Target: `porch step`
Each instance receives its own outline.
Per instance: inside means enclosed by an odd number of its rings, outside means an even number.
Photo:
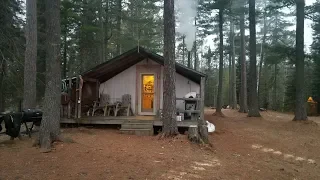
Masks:
[[[121,126],[122,129],[151,129],[153,128],[153,124],[149,123],[123,123]]]
[[[137,120],[133,119],[135,120],[130,120],[123,122],[126,123],[139,124],[143,123],[141,124],[153,124],[154,121],[152,120]]]
[[[121,128],[120,131],[120,133],[125,134],[135,135],[140,136],[152,136],[154,134],[153,129],[154,128],[150,129],[125,129]]]
[[[154,122],[140,122],[134,121],[136,122],[126,122],[121,125],[121,127],[120,132],[124,134],[129,134],[141,136],[152,136],[154,134],[153,123]]]

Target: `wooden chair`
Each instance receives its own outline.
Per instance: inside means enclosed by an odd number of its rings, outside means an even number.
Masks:
[[[94,101],[93,109],[92,112],[92,116],[94,116],[95,111],[99,110],[100,109],[104,111],[104,116],[106,115],[108,108],[109,103],[110,105],[110,98],[109,94],[101,94],[100,97],[100,101]]]
[[[127,116],[129,116],[131,111],[132,111],[131,106],[131,96],[130,94],[126,94],[122,96],[122,99],[121,103],[117,103],[116,106],[115,110],[114,115],[117,116],[119,111],[122,110],[126,110]]]

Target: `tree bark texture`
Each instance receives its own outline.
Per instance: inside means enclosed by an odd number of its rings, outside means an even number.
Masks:
[[[219,35],[220,39],[219,48],[219,81],[218,88],[217,103],[217,107],[216,111],[217,113],[221,113],[222,107],[222,95],[223,77],[223,8],[220,8],[219,11]]]
[[[200,103],[200,119],[198,119],[198,125],[196,126],[190,126],[188,132],[188,137],[190,141],[196,143],[207,144],[209,143],[208,134],[208,130],[205,119],[204,118],[204,108],[205,88],[206,78],[204,77],[201,78],[200,89],[200,94],[201,99],[199,103]]]
[[[194,143],[200,143],[200,138],[201,140],[199,133],[198,126],[192,126],[188,128],[188,137],[189,141],[193,142]]]
[[[188,51],[188,55],[187,56],[188,60],[187,64],[188,62],[188,68],[191,68],[191,53],[192,52]]]
[[[26,42],[25,59],[24,66],[24,87],[23,104],[23,108],[35,108],[36,104],[36,78],[37,72],[36,68],[37,60],[37,1],[35,0],[27,0],[26,3],[26,28],[25,32]]]
[[[120,40],[121,34],[121,27],[122,11],[122,0],[117,0],[117,16],[116,20],[117,18],[116,22],[117,20],[116,26],[117,32],[116,30],[117,38],[117,47],[116,51],[117,55],[120,55],[121,53],[121,44]]]
[[[255,0],[249,0],[249,19],[250,39],[250,54],[249,83],[249,109],[248,116],[251,117],[260,117],[258,101],[257,86],[257,69],[256,48],[256,32],[255,5]]]
[[[274,97],[273,104],[273,110],[277,111],[278,107],[277,91],[277,74],[278,76],[277,69],[277,63],[275,63],[274,66],[274,84],[273,82],[274,89],[272,90],[274,90],[273,94],[274,92],[273,97],[274,95],[273,99]]]
[[[228,65],[229,81],[228,96],[228,105],[231,106],[232,102],[232,54],[231,39],[231,25],[230,23],[230,27],[229,42],[230,46],[229,47],[229,58],[228,56],[229,60]]]
[[[61,80],[60,47],[60,0],[46,0],[46,19],[47,27],[46,34],[47,38],[46,51],[46,60],[47,64],[46,69],[46,85],[44,102],[43,113],[43,118],[41,124],[39,135],[40,141],[40,147],[43,149],[51,149],[51,143],[59,138],[60,132],[60,122]]]
[[[103,4],[103,0],[100,0],[99,5],[100,6],[99,13],[100,32],[100,62],[98,63],[103,63],[106,61],[105,54],[106,56],[105,51],[105,35],[104,20],[103,21],[104,17],[104,12],[105,12]]]
[[[38,35],[37,40],[38,38],[38,47],[37,52],[38,50],[37,67],[37,101],[42,104],[43,102],[45,90],[45,79],[46,61],[45,63],[46,56],[45,43],[46,39],[45,34],[46,29],[45,26],[45,5],[44,1],[40,1],[38,0],[37,3],[37,13]]]
[[[197,56],[197,34],[195,30],[195,34],[194,49],[194,69],[197,70],[198,70],[198,64],[199,64]],[[195,28],[197,24],[196,23],[196,16],[195,18],[195,23],[194,21]]]
[[[104,29],[105,33],[105,42],[104,40],[105,48],[105,59],[106,61],[109,57],[109,56],[108,45],[107,47],[110,37],[111,39],[111,34],[109,38],[109,30],[110,32],[112,31],[108,29],[110,29],[109,26],[109,0],[106,0],[105,15],[105,25],[104,27],[105,31]]]
[[[262,82],[261,81],[262,74],[264,61],[264,47],[266,43],[267,28],[266,17],[266,12],[264,12],[263,25],[264,23],[263,28],[263,39],[261,45],[260,59],[259,66],[259,75],[258,79],[259,77],[258,86],[258,97],[259,101],[261,101],[262,100],[261,95]],[[261,102],[258,102],[262,105],[264,104],[263,101]]]
[[[201,78],[200,89],[201,100],[200,103],[200,111],[201,111],[200,115],[200,119],[198,121],[198,128],[199,134],[201,141],[199,142],[206,144],[210,143],[209,142],[208,135],[208,130],[205,119],[204,118],[204,112],[205,106],[204,102],[205,96],[205,90],[206,78],[204,77]]]
[[[183,45],[182,49],[183,47],[182,51],[182,55],[183,65],[186,65],[185,58],[185,36],[182,37],[183,42],[181,43],[183,44],[182,47]]]
[[[6,75],[7,69],[7,65],[6,60],[4,56],[0,56],[0,112],[6,111],[5,110],[5,93],[6,89],[4,88],[6,88],[4,82]],[[3,53],[0,50],[1,54]]]
[[[67,42],[67,29],[66,31],[63,38],[63,78],[67,78],[67,66],[68,68],[67,63],[67,47],[68,49],[67,45],[68,47]],[[68,28],[66,27],[65,27],[66,29]]]
[[[240,97],[240,101],[239,106],[240,104],[240,108],[239,112],[246,113],[248,112],[247,99],[247,83],[246,64],[246,59],[245,40],[245,16],[244,7],[243,5],[240,17],[240,32],[241,36],[240,43],[240,51],[241,55],[240,59],[241,63],[241,78]]]
[[[165,0],[164,3],[164,72],[164,77],[163,81],[164,85],[163,92],[163,137],[173,136],[179,133],[178,132],[176,117],[176,105],[175,82],[175,25],[174,4],[174,0]]]
[[[295,64],[296,70],[295,74],[296,84],[296,94],[295,111],[295,115],[294,120],[298,121],[307,120],[307,116],[305,104],[306,102],[305,96],[304,81],[305,81],[304,76],[304,65],[305,67],[304,60],[304,56],[305,58],[304,51],[304,25],[305,11],[304,13],[305,5],[305,1],[303,0],[296,0],[296,9],[297,15],[296,13],[297,18],[296,29],[296,66]]]
[[[232,87],[231,85],[232,93],[232,105],[231,103],[232,109],[236,109],[237,107],[237,102],[236,79],[236,75],[235,58],[235,44],[234,46],[235,40],[234,23],[233,19],[231,19],[231,43],[232,59],[232,65],[231,71],[232,69],[231,75]]]

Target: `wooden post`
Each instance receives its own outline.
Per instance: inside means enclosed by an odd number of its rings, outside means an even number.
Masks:
[[[198,129],[200,137],[205,144],[209,143],[208,136],[208,131],[205,119],[204,118],[204,108],[205,90],[205,85],[206,79],[205,77],[201,77],[200,89],[201,93],[200,94],[201,98],[200,103],[200,119],[198,121]]]
[[[96,101],[98,101],[100,96],[99,91],[100,85],[100,81],[98,80],[96,80],[96,92],[97,98],[96,96]]]
[[[83,80],[81,76],[80,74],[79,79],[79,90],[78,88],[79,92],[78,94],[79,94],[77,102],[78,106],[78,116],[76,117],[81,118],[81,113],[82,107],[81,109],[82,94],[82,89],[84,81]]]
[[[200,94],[200,107],[199,105],[200,111],[200,121],[203,121],[205,125],[204,116],[204,107],[205,91],[205,85],[206,79],[205,77],[201,77],[200,90],[201,91]]]
[[[192,142],[196,143],[200,143],[199,141],[200,139],[198,131],[198,126],[194,125],[193,125],[189,127],[188,132],[188,139]]]
[[[68,103],[68,107],[67,118],[70,119],[71,117],[71,104],[72,90],[72,78],[69,78],[68,94],[70,99]]]
[[[76,88],[75,86],[76,92],[75,107],[75,113],[74,111],[75,115],[75,116],[73,117],[78,118],[78,105],[79,91],[79,79],[80,78],[76,77]]]

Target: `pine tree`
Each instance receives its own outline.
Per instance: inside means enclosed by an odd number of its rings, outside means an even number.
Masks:
[[[256,18],[255,13],[256,15],[255,6],[255,0],[249,0],[249,8],[250,36],[250,58],[249,79],[249,109],[248,116],[251,117],[260,117],[258,101],[257,88],[257,81],[256,52]]]
[[[235,63],[236,65],[235,58],[235,40],[234,25],[234,21],[232,17],[231,18],[231,23],[230,21],[231,27],[231,35],[230,44],[231,42],[230,48],[231,52],[230,53],[232,57],[231,60],[231,89],[230,87],[232,94],[231,92],[232,99],[231,103],[232,109],[236,109],[237,107],[237,97],[236,88],[237,90],[236,81],[236,70]]]
[[[37,62],[37,1],[35,0],[26,0],[26,12],[27,10],[26,17],[26,49],[25,53],[24,72],[24,87],[23,108],[35,108],[36,104],[36,74],[37,70],[36,66]]]
[[[46,52],[46,61],[47,65],[46,70],[46,84],[44,104],[43,111],[43,118],[41,124],[39,135],[39,140],[40,146],[44,152],[51,150],[51,143],[59,139],[60,133],[60,121],[61,81],[60,42],[60,0],[45,0],[46,8],[46,33],[47,37]]]
[[[121,40],[120,42],[121,36],[121,28],[122,12],[122,0],[117,0],[116,3],[116,35],[117,41],[116,48],[117,46],[116,51],[116,55],[120,55],[121,53]]]
[[[246,57],[245,38],[245,3],[243,3],[240,8],[240,40],[240,52],[241,70],[241,78],[240,97],[240,103],[239,101],[240,107],[239,112],[246,113],[248,112],[247,99],[247,80],[246,61]]]
[[[312,94],[315,98],[316,99],[320,99],[320,1],[318,0],[314,5],[314,10],[313,8],[314,13],[313,18],[313,27],[312,25],[313,31],[313,36],[312,53],[314,66],[312,84]],[[319,102],[318,101],[318,106],[320,107]]]
[[[46,51],[45,47],[46,47],[45,43],[46,39],[46,31],[45,8],[45,4],[43,0],[37,0],[37,23],[38,27],[37,36],[38,41],[37,44],[38,44],[37,51],[37,86],[37,100],[38,104],[42,104],[44,96],[45,90],[45,81],[46,61]]]
[[[175,82],[175,25],[174,4],[174,0],[165,0],[164,3],[164,43],[164,75],[163,84],[164,82],[163,89],[164,89],[163,96],[163,137],[168,137],[173,136],[178,134],[178,131],[176,119],[176,105]]]
[[[223,14],[224,8],[222,4],[222,2],[219,8],[219,41],[220,39],[219,48],[219,78],[218,91],[217,102],[217,106],[216,113],[220,113],[221,115],[222,105],[222,98],[223,74],[223,55],[224,57],[223,48],[223,22],[224,22],[223,18]]]
[[[203,55],[206,60],[206,64],[205,73],[207,74],[207,78],[205,100],[205,105],[208,106],[214,106],[215,99],[214,101],[215,78],[213,77],[214,71],[213,73],[214,69],[212,67],[212,62],[213,54],[210,47],[209,46],[207,52]]]
[[[0,2],[0,7],[2,7],[0,10],[0,50],[0,112],[2,112],[8,108],[16,108],[18,104],[21,99],[23,92],[23,71],[24,45],[23,47],[24,39],[24,35],[22,30],[23,24],[21,17],[23,15],[22,11],[21,2],[17,0],[5,0]]]
[[[305,64],[304,61],[305,57],[304,52],[304,26],[305,10],[304,12],[305,6],[305,1],[303,0],[296,0],[296,13],[297,18],[296,29],[296,69],[295,75],[296,85],[296,96],[295,111],[295,115],[294,120],[297,121],[303,120],[307,120],[307,117],[305,104],[305,100],[304,73]]]

